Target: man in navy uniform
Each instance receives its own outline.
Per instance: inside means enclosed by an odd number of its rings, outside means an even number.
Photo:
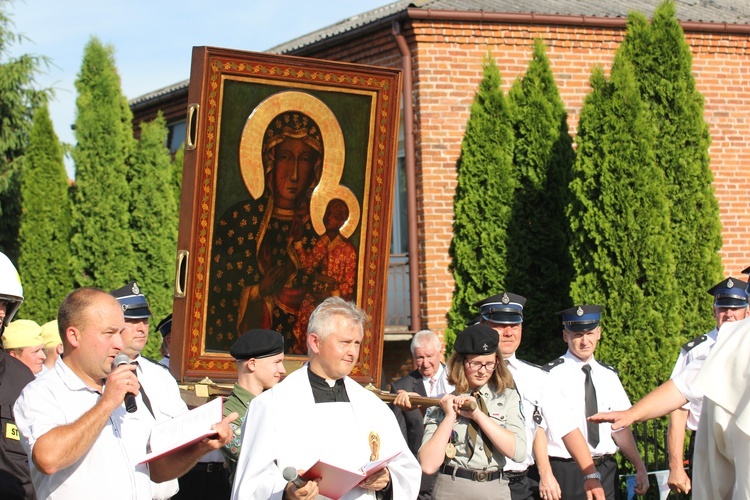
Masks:
[[[670,378],[679,378],[691,363],[695,363],[691,369],[696,370],[701,366],[716,343],[720,327],[726,322],[732,322],[744,319],[748,311],[747,282],[733,277],[729,277],[709,289],[708,293],[714,297],[713,312],[716,323],[716,327],[708,333],[692,339],[683,346]],[[668,482],[671,491],[687,493],[691,490],[691,480],[684,468],[683,457],[685,434],[686,429],[692,430],[689,444],[688,457],[692,466],[695,433],[697,430],[702,408],[703,400],[699,399],[671,412],[668,436],[669,462],[670,472]]]
[[[567,410],[578,422],[578,426],[585,437],[596,468],[595,476],[599,476],[607,498],[611,500],[615,499],[615,486],[617,475],[617,464],[613,456],[619,448],[636,469],[636,493],[644,494],[648,487],[647,472],[639,454],[632,432],[628,426],[614,433],[610,426],[589,422],[586,418],[600,411],[627,410],[631,405],[615,369],[596,360],[594,354],[601,335],[600,324],[602,305],[580,305],[558,312],[562,316],[563,338],[568,345],[568,350],[565,355],[545,365],[545,369],[551,374],[550,383],[554,390],[564,395],[559,400],[569,402],[573,406]],[[582,475],[571,459],[560,438],[552,428],[548,428],[548,451],[553,471],[562,491],[562,497],[566,500],[585,499],[584,482],[590,477]],[[555,415],[555,409],[551,409],[549,413]]]

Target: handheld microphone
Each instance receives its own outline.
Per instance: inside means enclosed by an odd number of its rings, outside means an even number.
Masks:
[[[127,413],[133,413],[137,411],[137,407],[136,400],[134,394],[129,392],[125,394],[124,401]],[[115,357],[114,362],[114,368],[118,367],[124,364],[130,364],[131,362],[130,358],[124,353],[120,353]]]
[[[299,476],[297,470],[293,467],[289,466],[289,467],[284,468],[282,474],[285,480],[294,484],[297,488],[301,488],[305,486],[306,481]]]

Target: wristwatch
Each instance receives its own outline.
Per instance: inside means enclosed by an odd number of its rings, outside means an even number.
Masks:
[[[584,481],[592,479],[595,479],[601,482],[601,475],[599,472],[595,472],[590,474],[584,475]]]

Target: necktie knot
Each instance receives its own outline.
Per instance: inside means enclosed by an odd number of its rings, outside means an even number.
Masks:
[[[591,366],[588,364],[584,364],[581,370],[585,372],[587,376],[590,376],[591,370]]]
[[[436,377],[433,377],[429,379],[429,394],[431,397],[434,393],[435,386],[437,381],[435,378]]]

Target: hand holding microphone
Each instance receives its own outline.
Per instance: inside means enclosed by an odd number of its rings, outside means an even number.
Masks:
[[[318,487],[318,481],[320,480],[307,481],[300,477],[297,470],[293,467],[290,466],[285,468],[282,472],[283,477],[288,483],[285,489],[284,497],[297,500],[308,499],[312,499],[316,498],[319,492]]]
[[[127,413],[133,413],[137,411],[137,406],[135,397],[134,393],[127,392],[124,397],[124,401]],[[113,363],[115,368],[116,368],[124,364],[130,364],[131,362],[130,358],[124,353],[119,353],[115,358]]]

